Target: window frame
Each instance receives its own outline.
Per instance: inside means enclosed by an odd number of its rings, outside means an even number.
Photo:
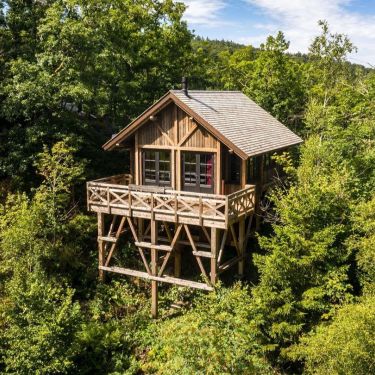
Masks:
[[[205,193],[214,193],[215,189],[215,168],[216,160],[215,153],[205,152],[187,151],[183,151],[181,157],[181,186],[184,191],[200,192]],[[201,183],[202,173],[201,155],[209,155],[212,157],[211,174],[211,185],[203,184]],[[190,183],[185,181],[186,161],[186,155],[194,156],[196,162],[190,161],[187,163],[195,165],[195,171],[190,173],[192,173],[195,175],[195,183]],[[203,173],[207,178],[208,173]]]
[[[163,186],[170,187],[172,178],[171,151],[169,150],[145,149],[142,152],[142,184],[146,185],[155,186]],[[149,161],[154,162],[154,169],[149,169],[154,172],[155,176],[155,180],[148,180],[147,182],[146,175],[146,162],[150,162]],[[169,172],[169,180],[167,181],[160,179],[161,173]],[[161,153],[164,153],[169,156],[168,161],[164,160],[161,161],[160,156]],[[169,170],[165,169],[161,170],[160,167],[161,163],[169,164]],[[153,158],[146,159],[146,153],[154,153],[155,157]]]

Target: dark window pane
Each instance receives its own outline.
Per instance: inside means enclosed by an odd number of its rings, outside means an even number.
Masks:
[[[213,173],[213,155],[209,154],[200,154],[200,183],[201,185],[205,185],[206,187],[210,187],[212,186],[213,178],[212,179]]]
[[[166,185],[170,184],[171,176],[170,156],[170,152],[165,151],[148,150],[144,152],[144,183],[157,185],[160,184]]]
[[[184,153],[183,157],[184,163],[184,185],[193,186],[195,186],[197,181],[196,168],[196,154],[190,153]]]

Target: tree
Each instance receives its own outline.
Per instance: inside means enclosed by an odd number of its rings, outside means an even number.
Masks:
[[[289,189],[277,188],[270,197],[274,204],[273,223],[273,235],[260,237],[259,242],[265,254],[253,256],[260,273],[260,283],[253,289],[255,322],[263,336],[264,345],[277,360],[288,362],[289,348],[298,341],[299,337],[315,327],[323,320],[329,319],[341,305],[350,302],[358,292],[353,249],[362,245],[350,246],[353,233],[358,231],[353,224],[353,218],[358,216],[357,206],[372,198],[375,187],[374,181],[375,153],[374,142],[375,128],[372,108],[374,104],[373,77],[368,77],[354,83],[350,81],[340,82],[330,94],[332,99],[323,105],[310,101],[306,117],[306,126],[313,130],[301,150],[300,164],[296,169],[290,168],[292,175]],[[367,234],[371,239],[371,223]]]
[[[325,106],[331,101],[334,94],[342,81],[347,81],[350,75],[350,71],[347,62],[347,55],[356,51],[356,48],[347,36],[343,34],[333,34],[329,32],[329,27],[327,21],[319,21],[318,23],[322,30],[322,34],[314,39],[309,49],[309,62],[307,72],[307,82],[310,86],[310,94],[312,97],[319,98],[319,103]]]
[[[269,374],[271,369],[255,339],[255,333],[253,326],[249,324],[251,300],[247,290],[238,284],[231,289],[220,288],[208,295],[200,297],[192,310],[186,311],[179,317],[155,324],[150,328],[154,331],[150,349],[145,363],[142,367],[146,373],[170,374],[242,374],[246,373],[257,374]]]
[[[7,10],[4,23],[0,33],[6,40],[4,53],[6,69],[5,75],[0,85],[0,116],[6,123],[6,138],[0,149],[6,155],[0,162],[0,170],[2,174],[24,182],[25,175],[33,176],[31,168],[35,156],[43,144],[51,145],[67,137],[74,138],[84,155],[91,146],[88,139],[94,143],[93,149],[99,150],[104,141],[173,85],[178,82],[189,64],[190,45],[191,35],[182,21],[183,5],[169,0],[154,2],[144,0],[82,1],[61,0],[44,2],[36,1],[24,3],[17,1],[6,2]],[[97,151],[93,154],[99,163],[104,156]],[[16,37],[26,35],[32,38],[32,42],[22,39]],[[25,46],[25,52],[21,52],[20,42]]]
[[[302,149],[301,164],[295,172],[297,181],[286,191],[278,190],[270,197],[275,206],[275,221],[272,226],[274,233],[270,236],[259,236],[259,244],[266,254],[262,255],[254,255],[254,261],[260,273],[260,283],[253,288],[253,303],[255,320],[259,329],[264,335],[264,344],[271,353],[281,353],[298,339],[301,334],[319,322],[322,316],[329,316],[336,306],[350,299],[351,285],[348,275],[350,253],[344,244],[349,234],[348,224],[349,220],[350,195],[346,189],[347,173],[344,168],[332,169],[330,147],[313,138],[306,142]]]
[[[250,76],[243,89],[246,94],[261,106],[272,114],[281,121],[287,124],[292,124],[301,113],[305,99],[305,95],[302,86],[302,77],[301,66],[294,60],[286,54],[289,44],[285,39],[283,33],[279,32],[276,37],[269,36],[265,44],[261,45],[260,50],[250,72]]]
[[[80,323],[82,318],[79,304],[73,301],[73,290],[51,282],[35,272],[30,274],[21,280],[17,277],[7,284],[7,294],[11,296],[7,306],[1,308],[5,318],[5,330],[0,336],[2,340],[0,351],[5,367],[5,373],[30,374],[70,373],[74,368],[73,358],[76,354],[76,335],[80,327]]]
[[[349,240],[349,246],[354,250],[357,264],[357,271],[361,289],[363,294],[375,294],[375,195],[371,200],[361,203],[353,212],[352,217],[354,233],[352,237]]]
[[[295,349],[294,356],[304,359],[306,362],[306,373],[318,375],[330,374],[365,375],[374,373],[375,369],[374,356],[375,358],[375,339],[373,334],[375,327],[375,316],[374,312],[375,304],[375,296],[369,296],[356,303],[351,304],[344,306],[338,310],[330,323],[323,323],[318,326],[317,329],[302,338],[301,342]]]

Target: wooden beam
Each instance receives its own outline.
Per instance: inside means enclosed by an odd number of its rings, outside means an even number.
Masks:
[[[167,254],[161,267],[160,268],[158,275],[158,276],[162,276],[163,273],[166,266],[171,255],[175,250],[175,246],[181,231],[182,227],[182,225],[179,225],[172,240],[170,245],[171,251],[168,253]]]
[[[117,246],[117,242],[120,236],[123,231],[123,229],[126,219],[126,217],[122,217],[114,238],[115,240],[111,247],[111,248],[108,254],[107,258],[105,262],[105,266],[108,266],[114,252]]]
[[[98,255],[99,273],[99,277],[100,281],[104,281],[104,273],[100,267],[104,266],[105,252],[105,246],[104,241],[100,238],[104,236],[104,213],[97,213],[98,236]]]
[[[246,166],[247,162],[246,160],[241,159],[241,169],[240,173],[241,179],[241,189],[244,189],[247,181],[246,182],[247,178],[246,174],[247,170]]]
[[[156,318],[158,314],[158,283],[155,279],[151,281],[151,314],[153,318]],[[156,277],[158,273],[158,250],[155,248],[151,248],[151,272],[152,276]],[[155,220],[151,220],[151,244],[156,246],[157,242],[157,223]]]
[[[178,144],[179,147],[183,146],[183,145],[193,134],[198,128],[198,127],[194,122],[194,124],[191,130],[186,134],[182,137]]]
[[[213,289],[212,287],[204,283],[200,282],[196,282],[188,280],[167,276],[162,276],[162,277],[150,275],[145,272],[130,269],[126,268],[116,267],[105,267],[100,267],[102,271],[111,272],[117,273],[130,276],[142,278],[146,280],[156,281],[168,283],[181,286],[194,288],[208,291],[212,291]]]
[[[148,274],[151,274],[151,271],[148,264],[147,260],[141,247],[138,247],[138,250],[140,254],[145,267]],[[128,223],[134,238],[135,242],[137,242],[139,241],[136,230],[135,229],[130,217],[127,217]]]
[[[170,144],[170,145],[174,146],[174,144],[170,137],[168,135],[161,127],[158,123],[157,125],[157,128],[163,137],[165,137]]]
[[[181,189],[181,178],[182,180],[181,171],[181,153],[180,149],[177,149],[176,152],[176,161],[175,159],[176,165],[176,179],[175,184],[176,182],[176,187],[177,191],[180,191]]]
[[[218,256],[218,260],[217,261],[219,265],[221,262],[222,257],[225,247],[227,237],[228,233],[228,230],[224,230],[224,232],[220,246],[220,248]]]
[[[217,281],[217,269],[218,265],[217,261],[219,244],[219,230],[215,228],[211,228],[211,266],[210,279],[212,284],[215,285]]]
[[[217,140],[216,164],[216,174],[215,172],[216,178],[216,186],[215,191],[216,189],[216,194],[224,194],[224,191],[222,191],[222,165],[221,146],[221,142]]]
[[[244,249],[245,243],[245,217],[242,217],[239,222],[239,244],[240,259],[238,263],[238,273],[240,277],[243,277],[244,273],[244,261],[245,247]]]
[[[184,224],[184,227],[189,240],[192,248],[193,250],[193,255],[194,253],[197,254],[198,252],[194,240],[189,229],[188,225]],[[194,255],[196,259],[202,274],[206,279],[208,277],[203,265],[202,261],[198,255]]]
[[[138,136],[138,132],[136,132],[135,135],[135,153],[134,158],[135,164],[134,173],[135,171],[135,176],[133,176],[133,178],[135,182],[135,184],[139,185],[140,184],[140,180],[139,178],[140,174],[139,163],[140,165],[139,155],[139,151]]]

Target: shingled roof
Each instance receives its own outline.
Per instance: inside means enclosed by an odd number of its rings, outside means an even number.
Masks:
[[[173,90],[172,93],[185,104],[209,123],[219,132],[249,156],[260,154],[298,144],[303,140],[295,134],[266,111],[259,106],[240,91],[189,91],[187,96],[182,90]]]
[[[158,107],[158,103],[170,99],[185,110],[189,110],[190,114],[203,126],[213,131],[218,138],[229,146],[233,145],[242,158],[249,157],[281,149],[301,143],[302,139],[240,91],[208,91],[189,90],[187,95],[183,90],[172,90],[163,97],[129,125],[104,145],[104,149],[110,149],[117,142],[122,140],[133,131],[137,127],[143,123],[142,118],[146,119],[149,114]]]

